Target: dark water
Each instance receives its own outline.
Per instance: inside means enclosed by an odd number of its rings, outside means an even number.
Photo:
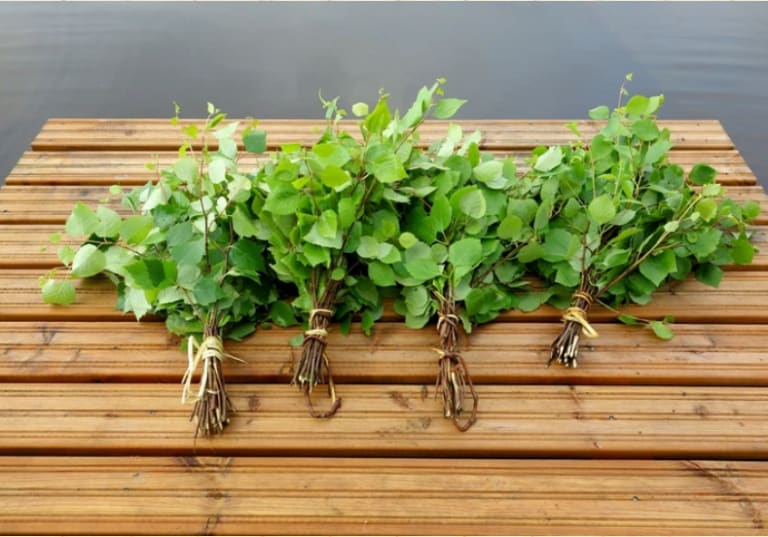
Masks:
[[[380,86],[393,94],[393,102],[403,107],[421,85],[441,75],[448,79],[448,94],[469,99],[460,118],[584,118],[587,108],[614,101],[624,73],[635,72],[631,90],[644,93],[663,92],[667,97],[664,118],[720,118],[761,182],[768,186],[768,4],[721,3],[629,4],[577,3],[367,3],[255,3],[188,3],[66,3],[42,4],[0,3],[0,177],[5,177],[47,117],[169,117],[175,99],[187,116],[202,116],[207,99],[235,116],[270,118],[319,117],[318,88],[327,96],[341,95],[347,104],[360,100],[373,101]]]

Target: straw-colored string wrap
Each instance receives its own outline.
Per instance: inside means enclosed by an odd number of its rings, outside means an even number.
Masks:
[[[228,358],[245,364],[244,360],[224,352],[222,339],[217,336],[207,336],[200,345],[193,336],[189,336],[187,348],[188,367],[182,379],[183,388],[181,401],[186,404],[187,400],[195,401],[200,400],[204,396],[207,383],[207,379],[210,371],[210,359],[216,359],[220,361],[224,358]],[[197,392],[193,393],[191,385],[193,377],[201,362],[203,362],[203,368]]]
[[[329,309],[319,308],[315,308],[317,309],[313,309],[310,311],[309,320],[309,324],[311,327],[315,316],[319,314],[321,314],[325,315],[329,317],[333,314],[333,311]]]
[[[576,322],[582,327],[582,331],[585,336],[589,338],[597,338],[599,334],[591,325],[586,318],[587,314],[586,309],[576,306],[570,306],[565,312],[562,317],[563,322],[568,321]],[[573,295],[573,299],[583,299],[590,307],[592,304],[594,299],[590,294],[582,291],[576,291]]]
[[[316,329],[311,329],[307,330],[304,332],[305,336],[310,337],[319,337],[323,338],[327,337],[328,333],[328,331],[324,329],[320,328],[314,328]]]
[[[446,322],[450,322],[451,321],[455,323],[459,323],[460,319],[457,315],[453,314],[448,314],[438,313],[437,329],[440,330],[441,326]]]

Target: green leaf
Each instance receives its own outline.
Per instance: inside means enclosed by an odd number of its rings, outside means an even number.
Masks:
[[[316,156],[321,165],[325,167],[330,166],[343,167],[351,158],[349,151],[344,147],[338,143],[333,142],[316,144],[312,149],[312,153]]]
[[[645,115],[647,109],[649,104],[648,98],[642,95],[635,95],[630,98],[626,104],[626,110],[627,114],[634,116],[640,116]]]
[[[357,207],[354,199],[350,197],[345,197],[340,199],[338,205],[338,224],[341,230],[347,230],[355,221],[356,217]]]
[[[147,300],[145,292],[141,289],[130,288],[126,289],[123,301],[123,312],[133,312],[137,320],[140,320],[145,314],[151,310],[151,306]]]
[[[724,190],[721,184],[715,183],[709,183],[711,184],[706,184],[702,186],[701,192],[702,196],[707,197],[717,197],[721,195]]]
[[[354,115],[358,117],[362,117],[366,116],[369,112],[369,105],[363,102],[359,102],[354,104],[353,104],[351,108]]]
[[[91,244],[85,244],[78,249],[72,261],[72,277],[85,278],[99,274],[106,266],[106,259],[104,253],[100,251],[97,247]]]
[[[180,265],[195,265],[201,261],[205,252],[205,246],[203,237],[198,237],[187,242],[175,245],[170,250],[173,260]]]
[[[692,253],[696,256],[697,260],[702,260],[713,253],[717,248],[722,238],[722,231],[715,228],[709,228],[701,231],[694,242],[688,245],[688,247]],[[734,260],[738,263],[735,258],[734,256]]]
[[[189,184],[193,183],[197,180],[199,164],[194,159],[186,157],[177,161],[174,165],[173,169],[176,176],[184,182]]]
[[[501,160],[488,160],[490,161],[483,162],[476,166],[473,170],[474,175],[477,180],[485,184],[490,188],[499,189],[506,187],[508,182],[503,174],[504,164]]]
[[[655,164],[671,149],[672,145],[671,143],[665,140],[656,140],[648,149],[644,161],[644,165],[650,165]]]
[[[464,190],[458,199],[458,205],[461,212],[468,216],[475,219],[479,219],[485,216],[487,208],[485,198],[480,190],[476,187],[470,187]]]
[[[704,198],[699,201],[696,205],[696,210],[704,221],[708,222],[715,218],[717,214],[717,204],[714,199],[708,198]]]
[[[274,187],[267,197],[263,209],[273,214],[282,216],[295,214],[300,206],[302,196],[294,187],[289,184],[281,183]]]
[[[232,267],[237,269],[240,274],[253,276],[266,270],[266,265],[263,254],[264,250],[264,246],[259,242],[245,238],[241,238],[233,244],[229,254],[229,260]]]
[[[269,319],[276,325],[284,328],[294,326],[298,324],[293,308],[285,302],[281,301],[276,301],[270,306],[269,315]]]
[[[343,242],[342,234],[339,230],[334,237],[324,237],[319,231],[317,222],[315,222],[310,230],[303,238],[309,243],[329,248],[341,249]]]
[[[733,260],[736,264],[744,265],[752,263],[755,251],[753,245],[746,239],[736,239],[731,244],[731,252]]]
[[[634,316],[626,314],[620,314],[617,316],[617,320],[626,325],[631,326],[637,326],[641,324],[638,318]]]
[[[212,277],[204,277],[199,280],[192,291],[194,297],[197,303],[202,306],[207,306],[212,304],[222,297],[221,292],[221,288]]]
[[[308,243],[303,245],[302,251],[304,256],[312,267],[320,265],[328,266],[330,263],[330,252],[327,248]]]
[[[322,170],[320,174],[321,181],[327,186],[331,188],[338,188],[348,183],[351,179],[348,173],[340,167],[333,165],[329,165]]]
[[[590,202],[588,209],[591,219],[599,225],[605,224],[611,221],[616,215],[616,210],[612,198],[607,194],[602,194]]]
[[[693,166],[689,174],[689,180],[696,185],[703,185],[713,183],[717,174],[717,170],[706,164],[698,163]]]
[[[518,241],[521,237],[521,233],[523,226],[523,221],[517,216],[513,214],[508,214],[499,224],[497,230],[497,234],[500,239]]]
[[[404,249],[408,249],[420,241],[418,239],[413,233],[408,232],[403,232],[399,237],[399,243]]]
[[[373,261],[368,264],[368,275],[375,285],[382,287],[387,287],[396,285],[396,277],[392,267],[379,261]]]
[[[658,138],[660,134],[660,132],[654,120],[650,119],[644,119],[636,122],[631,126],[630,131],[642,141],[652,141]]]
[[[248,211],[242,205],[237,205],[232,216],[232,222],[235,232],[242,237],[255,237],[258,233],[258,229]]]
[[[127,243],[133,245],[141,243],[147,236],[154,226],[154,222],[151,216],[137,215],[133,215],[126,218],[121,224],[119,234],[121,239]]]
[[[226,181],[227,162],[221,158],[214,158],[208,165],[208,176],[210,180],[213,184],[218,184],[222,183]]]
[[[188,242],[197,234],[194,226],[191,222],[187,221],[176,224],[169,229],[166,235],[166,240],[169,246],[174,246]]]
[[[650,321],[649,324],[655,335],[660,339],[665,340],[669,340],[673,338],[674,334],[669,325],[662,321]]]
[[[563,158],[562,149],[558,146],[551,146],[547,151],[538,157],[534,165],[535,170],[543,172],[548,172],[559,166]]]
[[[430,216],[437,232],[444,232],[449,226],[451,224],[452,210],[449,200],[443,195],[436,195],[433,201]],[[401,245],[402,243],[402,236],[401,238]]]
[[[41,291],[43,300],[46,304],[61,305],[68,305],[74,303],[76,299],[76,292],[74,286],[69,281],[59,281],[52,279],[48,279],[42,287]]]
[[[716,265],[709,263],[703,263],[696,268],[695,272],[695,276],[698,281],[715,288],[719,287],[721,281],[724,273],[722,269]]]
[[[325,210],[320,216],[316,223],[318,233],[323,237],[331,239],[335,238],[338,230],[338,221],[336,213],[332,210]]]
[[[563,229],[553,229],[548,233],[542,246],[544,250],[543,259],[549,262],[555,262],[568,260],[575,251],[579,244],[577,238],[567,231]]]
[[[175,283],[177,278],[177,269],[175,263],[153,258],[148,259],[141,259],[125,266],[125,270],[131,281],[131,285],[144,290],[157,290],[169,287]]]
[[[610,113],[609,107],[603,105],[602,106],[598,106],[594,108],[590,109],[588,113],[590,118],[594,120],[608,120]]]
[[[534,242],[530,242],[521,248],[518,253],[518,260],[523,263],[529,263],[533,261],[541,258],[545,253],[544,249],[540,243]]]
[[[258,154],[264,153],[267,148],[267,141],[266,143],[267,136],[265,131],[250,129],[243,134],[243,143],[246,151],[251,153]]]
[[[423,286],[416,286],[403,289],[402,293],[405,300],[406,307],[409,312],[416,314],[421,314],[425,312],[429,305],[429,295],[426,288]]]
[[[405,269],[412,277],[422,281],[430,280],[441,275],[443,271],[442,266],[436,263],[431,259],[415,259],[406,261],[403,265]]]
[[[373,236],[363,236],[359,239],[361,240],[356,252],[360,257],[368,259],[375,259],[379,257],[380,246],[378,241]]]
[[[527,312],[531,312],[536,310],[550,298],[552,294],[549,292],[529,292],[519,297],[516,306],[520,311]]]
[[[246,337],[251,334],[255,332],[256,328],[255,324],[252,322],[248,322],[244,323],[241,323],[233,326],[227,330],[225,336],[229,339],[235,341],[242,341]]]
[[[71,265],[75,255],[75,251],[68,245],[63,245],[58,248],[57,255],[59,259],[63,264],[68,266]]]
[[[95,230],[95,234],[100,237],[107,238],[116,238],[119,234],[121,224],[122,220],[119,214],[113,210],[103,206],[99,206],[96,210],[96,215],[99,220]]]
[[[483,258],[482,244],[480,240],[476,238],[466,238],[450,244],[448,251],[448,259],[450,263],[457,267],[475,267]]]
[[[668,233],[673,233],[679,229],[680,225],[680,221],[678,220],[674,220],[672,221],[666,222],[663,227],[664,231]]]
[[[402,163],[395,154],[390,147],[381,144],[370,147],[366,153],[366,171],[375,177],[377,181],[387,184],[396,182],[407,177],[407,173]]]
[[[652,255],[646,258],[638,267],[641,274],[651,281],[654,285],[659,286],[669,275],[677,270],[676,258],[672,250],[666,250],[656,255]]]
[[[746,221],[751,221],[755,219],[760,215],[761,211],[760,204],[752,200],[747,200],[742,206],[742,212],[744,217]]]
[[[449,119],[454,116],[457,111],[467,102],[466,100],[451,98],[444,98],[437,103],[431,115],[436,119]]]
[[[74,207],[66,222],[65,229],[66,233],[72,237],[85,237],[89,236],[95,232],[99,224],[99,219],[95,212],[80,201]]]
[[[381,132],[391,122],[391,114],[387,104],[387,100],[388,96],[384,95],[379,100],[373,111],[367,116],[363,123],[368,132],[375,133]]]
[[[176,282],[182,289],[192,290],[201,276],[201,271],[196,265],[179,265],[177,273],[177,278]]]

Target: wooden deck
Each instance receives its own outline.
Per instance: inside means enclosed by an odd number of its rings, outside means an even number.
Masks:
[[[754,226],[761,251],[749,267],[728,267],[720,289],[711,290],[692,280],[661,292],[651,306],[629,309],[646,317],[676,316],[675,340],[658,342],[649,332],[612,323],[610,312],[595,310],[593,317],[601,337],[585,346],[579,369],[545,368],[549,345],[559,329],[558,312],[548,307],[527,316],[513,312],[475,332],[464,347],[481,399],[479,421],[468,433],[457,433],[433,399],[435,330],[409,331],[390,312],[369,339],[356,326],[348,338],[333,332],[329,347],[344,407],[335,419],[323,422],[307,416],[301,395],[288,385],[292,359],[287,343],[291,330],[262,331],[247,342],[230,346],[247,364],[225,364],[237,413],[223,438],[193,442],[187,407],[181,406],[179,380],[187,361],[160,322],[138,323],[114,310],[114,293],[104,280],[79,283],[79,304],[66,308],[47,306],[39,298],[38,277],[57,264],[54,251],[39,252],[51,232],[60,231],[74,201],[98,202],[110,184],[137,185],[149,180],[146,161],[171,162],[178,142],[177,130],[162,120],[49,120],[0,191],[0,534],[268,533],[405,534],[766,534],[768,511],[768,210]],[[715,165],[732,198],[757,200],[768,209],[768,198],[717,121],[669,121],[676,143],[671,159],[686,167],[702,161]],[[486,132],[484,149],[503,154],[521,154],[538,144],[563,143],[571,137],[561,121],[466,121],[461,126]],[[321,121],[264,121],[270,144],[313,141]],[[444,125],[437,121],[426,126],[424,144],[443,132]],[[584,121],[582,132],[594,132],[596,125]]]

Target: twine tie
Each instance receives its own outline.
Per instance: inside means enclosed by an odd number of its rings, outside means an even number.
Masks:
[[[210,360],[215,359],[222,361],[225,357],[245,364],[242,359],[224,352],[222,339],[217,336],[207,336],[199,345],[193,335],[188,338],[187,352],[188,362],[188,367],[181,381],[184,386],[181,399],[182,403],[186,403],[187,400],[194,401],[202,399],[205,394],[207,381],[210,370]],[[191,386],[193,377],[201,362],[203,363],[203,367],[198,390],[194,394]]]
[[[567,308],[561,318],[563,322],[570,321],[575,322],[581,326],[583,334],[589,338],[597,338],[599,334],[591,325],[586,318],[587,313],[585,309],[575,305]],[[589,294],[582,291],[578,291],[573,294],[573,299],[582,299],[590,306],[592,305],[594,298]]]

